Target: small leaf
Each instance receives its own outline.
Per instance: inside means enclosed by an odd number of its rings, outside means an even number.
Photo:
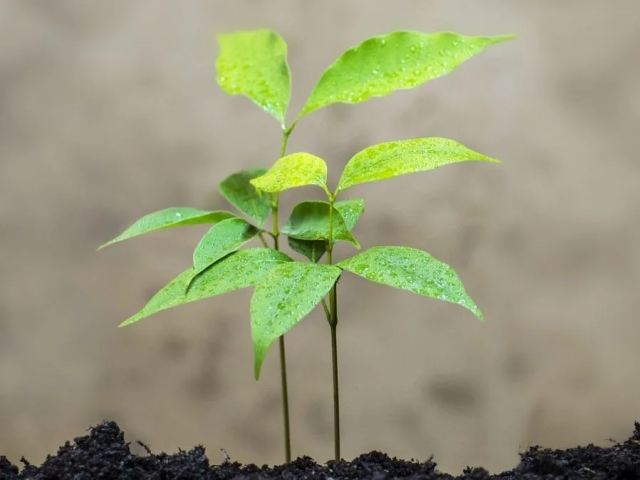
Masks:
[[[431,170],[447,164],[469,161],[484,161],[496,163],[500,163],[500,161],[473,151],[457,142],[444,138],[432,137],[388,142],[369,147],[356,154],[346,165],[339,182],[337,192],[345,190],[354,185],[391,178],[407,174]]]
[[[318,262],[326,251],[326,242],[323,240],[304,240],[292,237],[288,237],[289,246],[296,252],[304,256],[313,262]],[[348,200],[335,202],[334,207],[340,212],[349,231],[352,231],[364,210],[364,200],[359,199]]]
[[[153,296],[143,309],[120,324],[119,328],[129,325],[158,312],[184,304],[230,292],[258,284],[272,268],[286,262],[292,262],[292,259],[282,252],[267,248],[253,248],[239,251],[231,254],[221,260],[194,278],[187,293],[187,288],[193,276],[194,270],[190,268],[179,275],[172,281]]]
[[[219,260],[228,254],[238,249],[243,245],[249,242],[259,234],[260,230],[241,218],[232,218],[223,221],[211,228],[202,238],[195,250],[193,258],[194,266],[194,277]]]
[[[297,118],[333,103],[361,103],[372,97],[383,97],[395,91],[417,87],[428,81],[452,72],[462,63],[491,45],[514,38],[513,34],[489,37],[472,37],[446,32],[432,34],[410,31],[401,31],[371,38],[357,46],[348,50],[325,71]]]
[[[361,276],[371,281],[426,296],[458,304],[470,310],[482,321],[483,314],[466,292],[464,286],[452,267],[437,260],[426,252],[408,247],[386,246],[378,246],[366,250],[337,264],[340,268]]]
[[[334,207],[340,212],[349,231],[352,231],[364,211],[364,199],[352,199],[350,200],[338,201],[334,203]]]
[[[291,237],[287,237],[288,243],[292,250],[304,256],[312,262],[317,263],[326,252],[326,243],[322,240],[304,240]]]
[[[326,186],[327,176],[327,166],[324,160],[308,153],[301,152],[288,155],[279,159],[265,174],[257,178],[251,180],[250,182],[258,191],[270,193],[279,193],[286,190],[307,185],[316,185],[322,187]]]
[[[308,315],[319,302],[325,297],[340,275],[342,270],[334,266],[313,263],[292,262],[274,267],[256,287],[250,303],[251,321],[251,327],[255,353],[255,379],[259,378],[261,367],[267,352],[272,343],[291,329],[303,318]]]
[[[225,198],[240,211],[256,221],[261,228],[263,226],[271,210],[270,202],[268,197],[260,195],[249,181],[263,175],[267,170],[263,168],[255,168],[253,169],[245,170],[231,175],[221,182],[220,187],[220,191]]]
[[[330,206],[328,202],[320,201],[304,201],[295,206],[288,221],[281,229],[282,233],[291,237],[303,240],[328,240],[330,220],[329,216]],[[347,241],[359,249],[360,245],[353,236],[339,210],[334,205],[333,212],[333,234],[332,236],[334,243],[338,241]]]
[[[223,220],[236,217],[234,214],[226,211],[206,211],[185,207],[174,207],[154,212],[143,217],[137,221],[117,237],[100,246],[98,250],[117,242],[158,230],[188,225],[207,224],[214,224]]]
[[[238,32],[217,35],[217,40],[220,46],[220,53],[216,62],[217,74],[217,82],[224,91],[230,95],[243,95],[249,98],[279,121],[283,130],[285,126],[285,118],[291,94],[291,75],[287,60],[287,44],[277,33],[264,29],[250,31]]]

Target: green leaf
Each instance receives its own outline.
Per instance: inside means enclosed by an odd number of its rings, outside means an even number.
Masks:
[[[259,192],[278,193],[293,188],[310,185],[314,185],[326,188],[327,174],[327,166],[324,160],[309,153],[300,152],[291,154],[281,158],[263,175],[250,181],[250,182]]]
[[[352,231],[364,211],[364,199],[352,199],[350,200],[338,201],[334,203],[334,207],[340,212],[349,231]]]
[[[361,103],[373,97],[382,97],[399,90],[417,87],[428,81],[452,72],[462,63],[491,45],[514,38],[514,34],[489,37],[472,37],[446,32],[432,34],[410,31],[400,31],[371,38],[357,46],[348,50],[326,70],[309,97],[298,118],[318,109],[334,103]]]
[[[225,198],[240,211],[256,221],[261,228],[268,217],[271,210],[270,202],[268,197],[260,195],[249,181],[265,174],[268,169],[260,168],[245,170],[231,175],[220,183],[220,191]]]
[[[143,309],[123,322],[119,326],[124,327],[158,312],[184,304],[219,295],[258,284],[271,269],[281,264],[294,261],[284,253],[268,248],[254,248],[239,251],[231,254],[216,263],[196,277],[187,292],[188,286],[193,276],[194,270],[190,268],[179,275],[172,281],[153,296]]]
[[[220,46],[220,53],[216,61],[217,75],[217,82],[224,91],[230,95],[243,95],[249,98],[279,121],[283,130],[285,126],[285,118],[291,94],[291,75],[287,60],[287,44],[278,34],[270,30],[261,29],[252,31],[237,32],[217,35],[217,40]]]
[[[289,245],[294,251],[304,256],[313,262],[318,262],[326,251],[326,242],[323,240],[304,240],[287,236]],[[335,202],[334,207],[340,212],[349,231],[352,231],[364,210],[364,200],[359,199],[348,200]]]
[[[159,230],[188,225],[207,224],[214,224],[223,220],[236,217],[233,213],[225,211],[206,211],[185,207],[174,207],[154,212],[143,217],[137,221],[118,236],[97,248],[99,250],[109,245],[147,233]]]
[[[202,238],[195,250],[193,255],[194,269],[194,277],[219,260],[230,253],[238,249],[243,245],[249,242],[259,234],[260,230],[255,227],[242,218],[232,218],[223,221],[211,228]]]
[[[340,268],[361,276],[371,281],[426,296],[458,304],[470,310],[482,321],[483,314],[466,292],[464,286],[452,267],[437,260],[426,252],[409,247],[387,246],[378,246],[366,250],[337,264]]]
[[[304,240],[291,237],[287,237],[288,243],[292,250],[304,256],[312,262],[317,263],[326,252],[326,243],[322,240]]]
[[[369,147],[361,151],[349,160],[342,174],[336,192],[342,191],[354,185],[391,178],[411,173],[426,171],[448,164],[469,161],[484,161],[496,163],[500,163],[500,161],[476,152],[450,139],[434,137],[387,142]]]
[[[251,321],[251,327],[255,353],[255,379],[259,378],[261,367],[268,350],[272,343],[291,329],[303,318],[308,315],[319,302],[325,297],[340,275],[342,270],[334,266],[313,263],[292,262],[274,267],[256,287],[250,303]]]
[[[297,239],[306,240],[328,240],[330,220],[329,216],[330,206],[328,202],[320,201],[304,201],[295,206],[288,221],[281,229],[281,233]],[[339,210],[334,205],[333,212],[333,234],[332,236],[334,243],[338,241],[347,241],[359,250],[360,246],[352,234]]]

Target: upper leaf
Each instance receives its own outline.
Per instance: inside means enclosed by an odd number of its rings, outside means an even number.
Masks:
[[[338,185],[337,192],[342,191],[354,185],[374,181],[391,178],[406,174],[430,170],[447,164],[468,161],[483,161],[500,163],[500,161],[473,151],[455,141],[446,138],[432,137],[388,142],[369,147],[361,151],[351,158],[345,167]]]
[[[326,240],[305,240],[296,238],[289,236],[288,239],[289,246],[296,252],[301,254],[313,262],[318,262],[326,251]],[[348,200],[335,202],[334,207],[340,212],[349,231],[352,231],[364,210],[364,200],[359,199]]]
[[[158,312],[184,304],[211,297],[258,284],[271,269],[280,264],[294,261],[284,253],[268,248],[254,248],[239,251],[231,254],[219,261],[196,277],[187,292],[189,284],[193,277],[194,270],[190,268],[179,275],[172,281],[153,296],[143,309],[120,324],[120,328],[131,324]]]
[[[143,217],[137,221],[118,236],[97,248],[101,249],[109,245],[146,233],[158,230],[188,225],[205,224],[214,224],[223,220],[236,217],[234,214],[226,211],[205,211],[187,207],[174,207],[154,212]]]
[[[233,205],[239,210],[253,219],[262,227],[268,216],[271,210],[270,202],[268,197],[260,195],[249,181],[264,174],[267,170],[263,168],[255,168],[253,169],[245,170],[231,175],[220,183],[220,190],[223,196]]]
[[[223,221],[214,226],[203,236],[193,254],[194,270],[193,276],[197,275],[210,266],[228,254],[238,249],[243,245],[249,242],[259,234],[260,230],[255,227],[242,218],[232,218]]]
[[[409,247],[387,246],[379,246],[371,248],[342,261],[335,265],[343,269],[361,276],[371,281],[434,298],[462,305],[471,311],[482,321],[483,314],[466,292],[464,286],[453,268],[448,265],[437,260],[426,252]]]
[[[290,237],[305,240],[328,240],[330,231],[330,203],[322,201],[304,201],[295,206],[286,224],[282,227],[281,232]],[[360,245],[352,234],[339,210],[334,205],[333,212],[333,223],[332,238],[334,243],[342,240],[350,243],[359,249]]]
[[[473,37],[444,32],[432,34],[410,31],[400,31],[371,38],[357,46],[348,50],[325,71],[306,103],[298,117],[299,118],[315,110],[334,103],[361,103],[372,97],[385,96],[397,90],[414,88],[430,80],[452,72],[462,63],[491,45],[514,38],[513,34],[489,37]]]
[[[321,187],[325,187],[327,179],[327,166],[324,160],[309,153],[300,152],[288,155],[281,158],[263,175],[249,181],[259,192],[275,193],[279,193],[286,190],[307,185],[316,185]]]
[[[278,34],[270,30],[262,29],[252,31],[238,32],[217,35],[217,40],[220,46],[220,53],[216,62],[218,83],[225,92],[231,95],[243,95],[249,98],[279,121],[283,130],[285,126],[285,118],[291,94],[291,75],[287,60],[287,44]]]
[[[256,287],[250,303],[251,321],[251,327],[255,353],[255,379],[259,378],[261,367],[267,352],[273,342],[292,328],[303,318],[310,313],[317,304],[325,297],[342,272],[338,267],[322,264],[295,262],[291,262],[286,265],[282,264],[272,269]]]

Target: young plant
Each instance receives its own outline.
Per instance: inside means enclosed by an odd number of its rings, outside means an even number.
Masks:
[[[431,34],[409,31],[401,31],[374,37],[347,51],[325,71],[295,120],[287,126],[286,116],[291,94],[291,76],[287,60],[287,44],[278,34],[267,29],[218,35],[220,53],[216,62],[218,83],[227,94],[246,96],[275,118],[281,126],[282,140],[279,157],[270,168],[255,168],[234,173],[220,183],[220,192],[246,219],[229,211],[205,211],[192,208],[170,208],[152,213],[140,219],[118,236],[101,247],[156,230],[199,224],[213,225],[200,241],[193,254],[193,265],[153,296],[143,309],[119,325],[129,325],[162,310],[247,287],[255,287],[250,304],[251,329],[255,355],[254,374],[257,380],[267,352],[277,339],[279,343],[286,462],[291,461],[287,379],[284,335],[317,306],[321,304],[330,327],[333,377],[335,459],[340,460],[340,427],[337,339],[338,312],[337,282],[345,271],[381,284],[461,305],[483,320],[481,311],[467,294],[461,280],[451,267],[421,250],[399,246],[376,246],[336,263],[333,258],[334,245],[341,240],[361,249],[352,232],[364,210],[363,199],[338,200],[339,194],[356,185],[431,170],[447,164],[470,161],[500,162],[448,139],[432,137],[387,142],[365,148],[348,161],[334,190],[327,185],[327,165],[323,159],[306,152],[285,154],[289,136],[301,118],[321,108],[336,103],[361,103],[373,97],[382,97],[398,90],[414,88],[453,71],[462,63],[491,45],[514,38],[510,35],[487,37],[470,37],[447,32]],[[302,186],[316,186],[325,192],[328,201],[304,201],[295,206],[283,227],[279,225],[279,196],[285,191]],[[305,257],[306,261],[297,261],[280,250],[280,235],[286,236],[290,248]],[[240,249],[256,237],[264,247]],[[272,248],[267,244],[266,234],[273,239]],[[271,214],[271,229],[264,226]],[[319,262],[326,253],[326,263]]]

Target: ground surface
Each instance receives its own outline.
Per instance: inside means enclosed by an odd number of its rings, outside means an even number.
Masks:
[[[21,472],[4,457],[0,457],[0,477],[4,480],[48,479],[65,480],[93,480],[101,478],[118,480],[232,480],[290,479],[355,480],[363,479],[380,480],[403,479],[428,480],[452,480],[456,478],[472,480],[498,479],[507,480],[561,479],[566,480],[640,480],[640,423],[635,422],[635,430],[629,439],[606,448],[591,445],[563,450],[555,450],[533,447],[521,454],[520,462],[514,469],[494,475],[479,467],[466,468],[461,476],[455,477],[438,471],[436,463],[431,459],[422,462],[398,460],[376,451],[356,457],[353,461],[329,462],[321,466],[309,457],[300,458],[288,465],[272,467],[240,464],[229,459],[220,464],[211,465],[203,446],[171,455],[152,453],[148,446],[142,445],[147,451],[147,455],[141,456],[132,453],[122,431],[115,422],[104,422],[92,429],[89,435],[75,439],[72,445],[69,441],[53,456],[48,457],[42,465],[36,466],[23,459]]]
[[[115,419],[127,434],[165,452],[200,443],[215,455],[223,446],[236,461],[275,464],[283,462],[277,350],[268,354],[261,382],[255,382],[248,315],[251,290],[171,310],[124,329],[115,326],[142,307],[151,295],[190,264],[192,252],[206,226],[161,232],[95,252],[96,248],[146,213],[171,206],[226,207],[214,193],[220,181],[235,170],[273,163],[281,142],[276,122],[245,98],[224,96],[214,81],[215,33],[245,28],[272,27],[288,40],[293,81],[292,120],[324,69],[345,50],[368,37],[398,29],[451,30],[471,35],[518,34],[517,40],[492,47],[454,72],[422,87],[358,105],[328,106],[298,124],[288,151],[305,150],[327,159],[332,183],[349,157],[365,146],[397,139],[444,135],[504,161],[502,165],[467,164],[354,188],[350,196],[365,198],[366,211],[354,233],[364,248],[387,244],[423,248],[454,267],[487,317],[483,326],[465,309],[368,283],[348,275],[341,280],[339,337],[344,457],[375,450],[402,458],[437,458],[441,470],[459,474],[466,465],[484,465],[491,473],[513,468],[521,451],[534,444],[562,448],[626,437],[630,423],[640,417],[640,169],[638,150],[640,117],[639,2],[631,0],[402,0],[277,0],[0,0],[0,452],[16,463],[23,454],[37,464],[68,439],[104,418]],[[332,456],[330,333],[319,309],[287,336],[294,456],[310,455],[322,463]],[[284,199],[283,212],[315,189],[304,189]],[[336,253],[340,259],[355,251],[345,246]]]

